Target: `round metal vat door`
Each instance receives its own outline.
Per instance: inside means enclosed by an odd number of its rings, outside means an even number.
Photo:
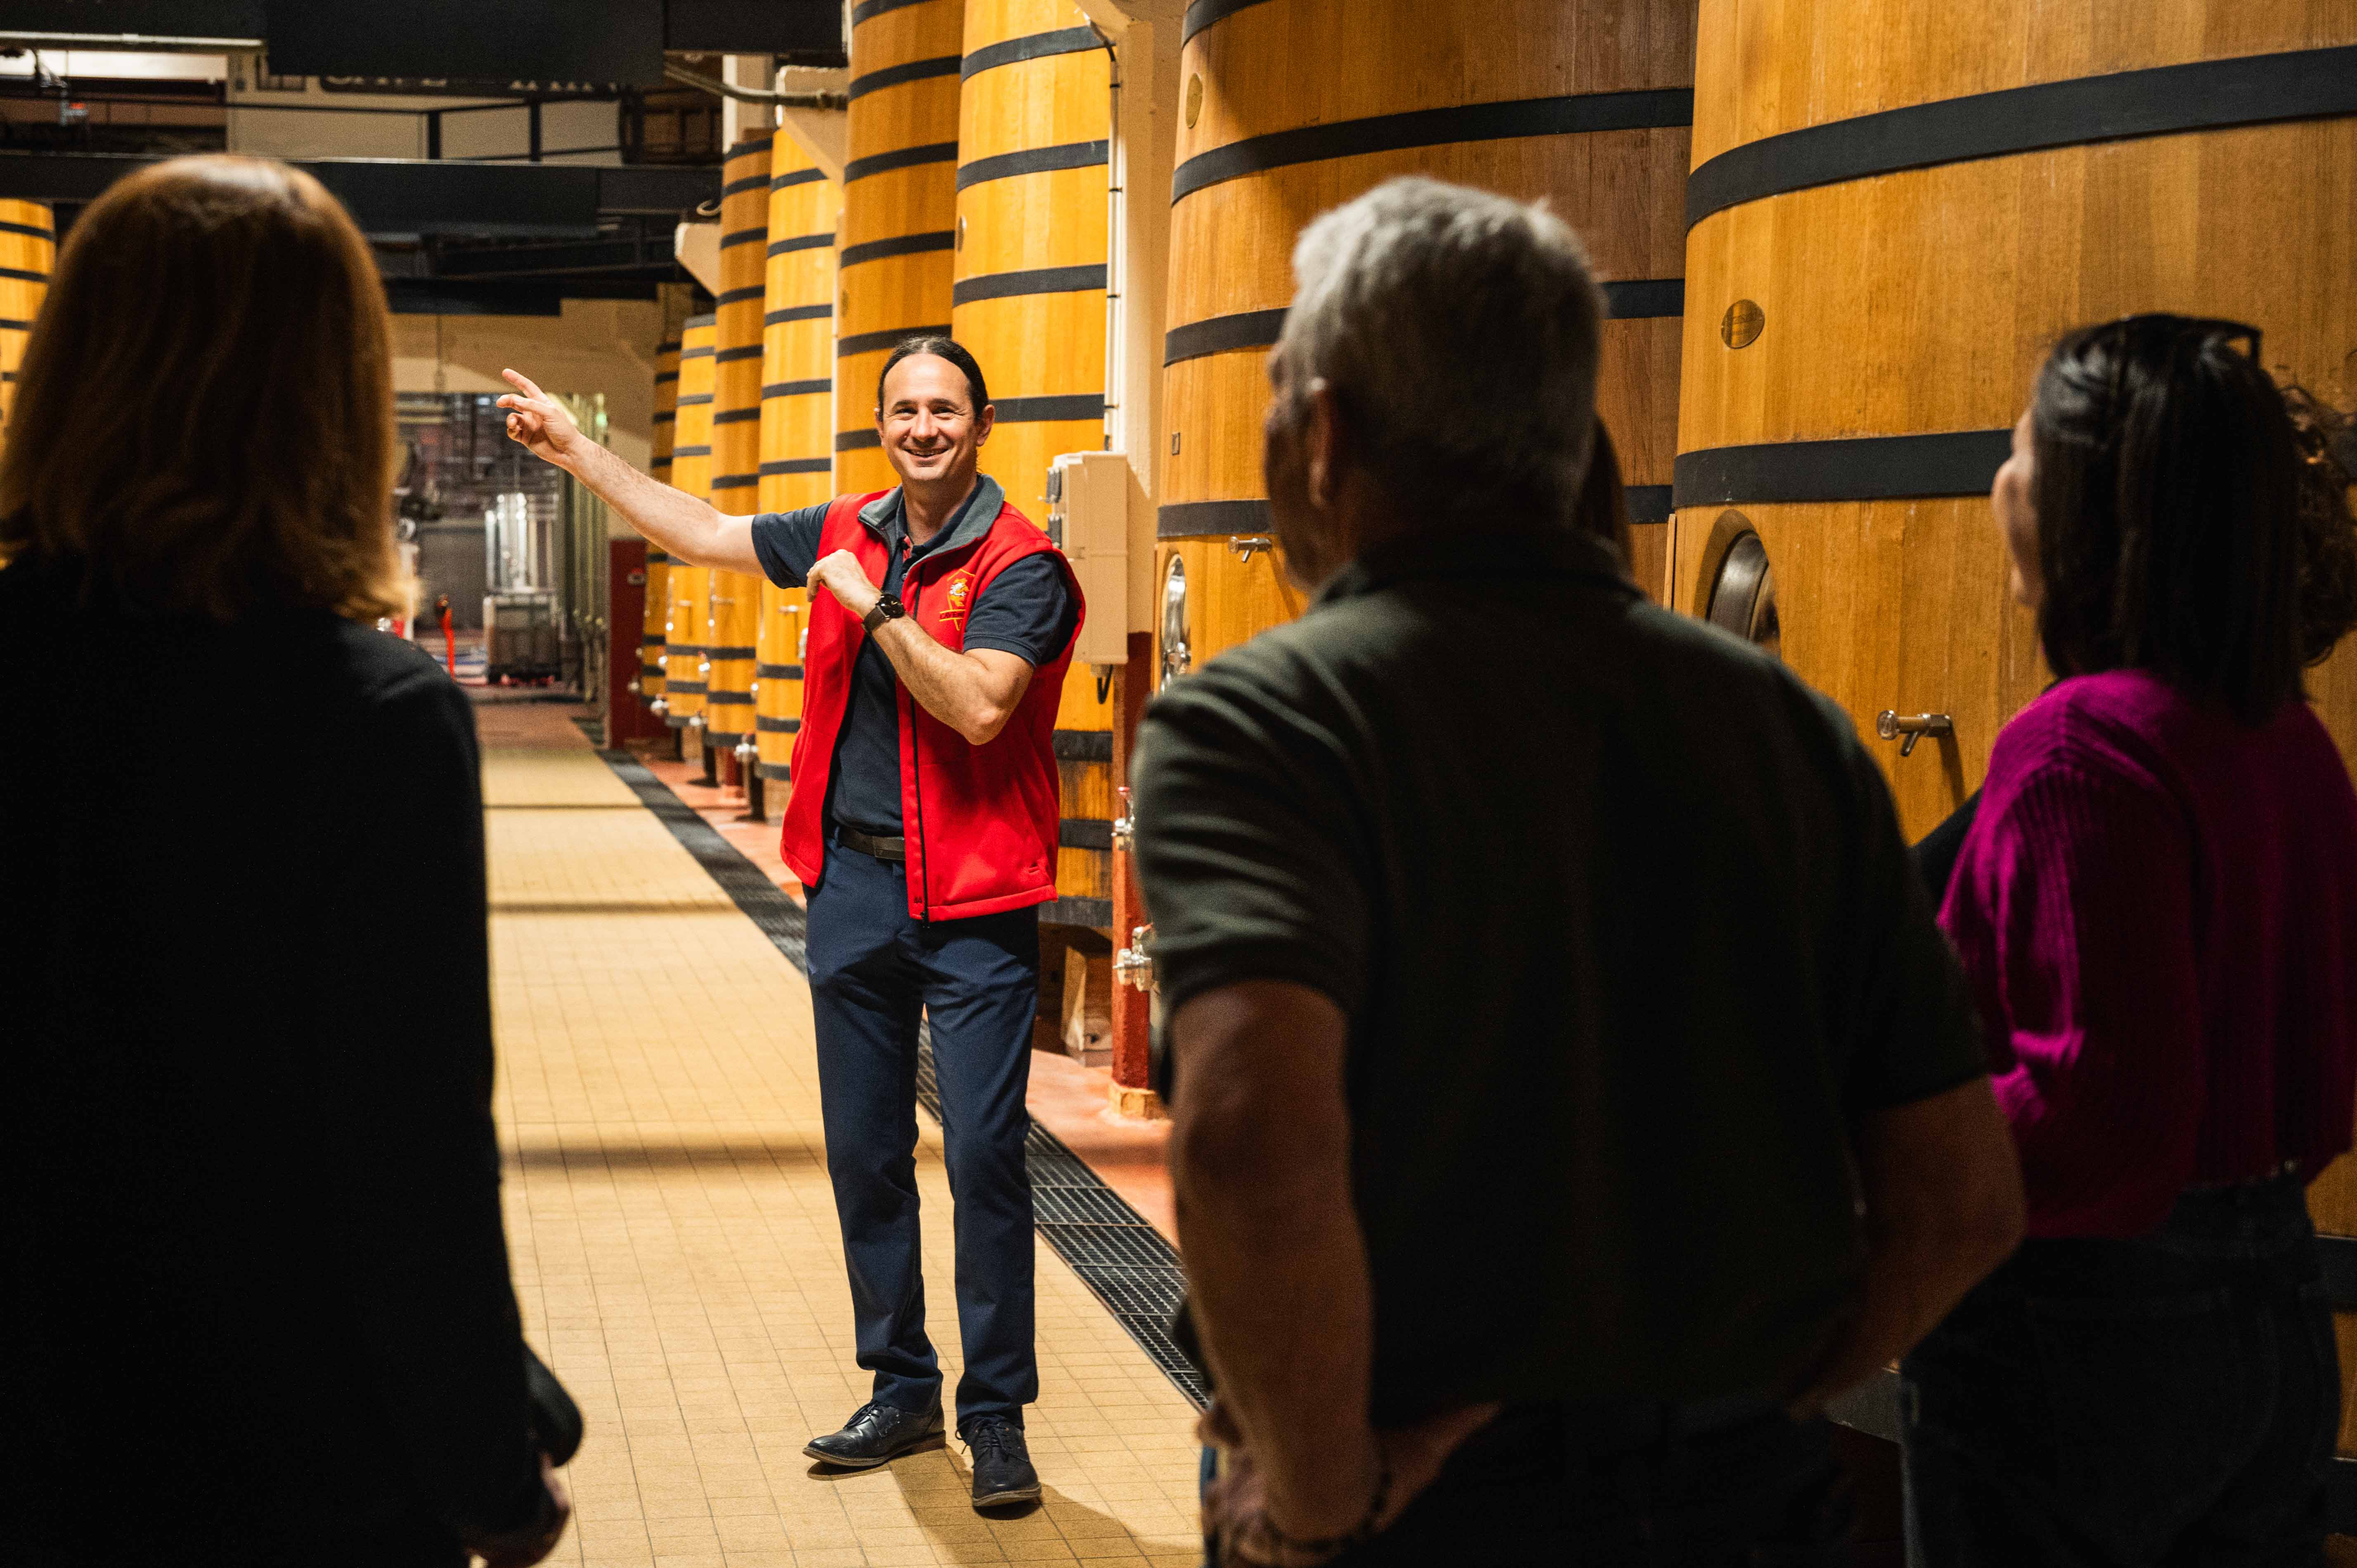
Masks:
[[[1164,684],[1190,670],[1187,606],[1187,575],[1182,558],[1174,554],[1168,564],[1162,596],[1161,641],[1161,678]]]
[[[1781,628],[1776,604],[1773,572],[1763,542],[1756,532],[1746,532],[1730,543],[1720,564],[1706,613],[1706,620],[1774,654],[1781,654]]]

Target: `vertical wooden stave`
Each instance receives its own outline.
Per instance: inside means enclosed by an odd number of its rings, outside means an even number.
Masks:
[[[0,441],[5,441],[8,416],[14,405],[16,377],[29,333],[45,296],[55,257],[54,219],[46,204],[13,199],[0,199]]]
[[[1585,237],[1608,295],[1598,405],[1619,447],[1638,526],[1640,580],[1661,597],[1677,393],[1684,258],[1680,217],[1687,157],[1694,7],[1690,0],[1631,0],[1609,16],[1530,0],[1501,5],[1345,5],[1344,0],[1265,0],[1222,15],[1189,35],[1182,48],[1178,170],[1171,231],[1170,335],[1166,341],[1166,470],[1156,580],[1158,595],[1175,558],[1187,572],[1191,658],[1197,663],[1302,608],[1275,552],[1240,544],[1269,536],[1259,463],[1266,356],[1291,293],[1289,248],[1308,219],[1396,175],[1418,173],[1531,199],[1542,197]],[[1333,153],[1200,183],[1212,165],[1188,166],[1208,153],[1235,160],[1240,142],[1315,128]],[[1464,110],[1472,139],[1366,152],[1388,115]],[[1354,40],[1344,68],[1334,68],[1329,45],[1340,35]],[[1600,118],[1631,128],[1577,129]]]
[[[759,510],[774,513],[823,503],[831,498],[834,352],[834,228],[840,213],[841,192],[788,135],[775,141],[771,166],[765,287]],[[802,637],[807,593],[763,582],[757,648],[756,733],[758,774],[764,779],[790,784],[791,752],[802,713]]]
[[[874,386],[891,347],[909,334],[949,329],[954,234],[959,81],[964,0],[919,0],[914,4],[854,7],[842,220],[837,235],[837,343],[834,490],[859,494],[888,489],[898,483],[874,429]]]
[[[1702,212],[1692,226],[1672,585],[1678,607],[1702,614],[1730,532],[1748,526],[1765,542],[1776,576],[1784,658],[1871,735],[1878,712],[1950,714],[1955,735],[1921,743],[1910,757],[1871,739],[1910,837],[1924,833],[1980,784],[2000,727],[2048,682],[2031,614],[2015,606],[1985,486],[2048,349],[2072,327],[2146,310],[2231,317],[2261,328],[2268,369],[2346,407],[2357,401],[2357,118],[2345,112],[2295,121],[2193,127],[1930,161],[1794,189],[1772,188]],[[2022,101],[1972,99],[2011,91],[2133,89],[2126,74],[2357,45],[2357,3],[2267,8],[2205,0],[2166,9],[1943,0],[1705,0],[1698,65],[1695,187],[1703,191],[1767,137],[1807,132],[1827,146],[1854,119],[1938,103],[1948,123],[2003,135]],[[1976,457],[1824,494],[1842,447],[1808,453],[1809,485],[1783,450],[1795,444],[1926,436],[1959,451],[1977,435]],[[2308,1192],[2331,1282],[2357,1275],[2357,1163],[2344,1157],[2319,1175]],[[2357,656],[2345,643],[2308,684],[2345,758],[2357,759]],[[2341,1453],[2357,1456],[2357,1297],[2335,1299],[2344,1390]],[[1758,333],[1738,349],[1720,323],[1738,299],[1758,307]],[[1722,467],[1727,448],[1761,448],[1787,475],[1755,462],[1739,483]],[[2170,94],[2194,111],[2226,101],[2216,89]]]
[[[667,724],[674,728],[699,728],[705,717],[712,570],[674,561],[669,564],[664,677]],[[716,379],[716,324],[715,314],[689,317],[683,328],[672,484],[686,494],[709,501],[713,471],[713,418]]]
[[[639,693],[641,700],[651,703],[663,697],[665,628],[669,618],[669,556],[650,542],[646,557],[646,577]],[[681,342],[675,338],[658,344],[649,474],[660,482],[670,484],[675,440]]]
[[[1071,0],[967,0],[962,78],[952,334],[976,356],[999,413],[984,460],[1014,505],[1039,523],[1046,518],[1045,476],[1054,456],[1103,446],[1112,64],[1103,41]],[[1056,902],[1043,911],[1047,919],[1111,930],[1112,711],[1109,691],[1101,698],[1093,670],[1080,664],[1067,673],[1054,735],[1062,796]]]
[[[711,501],[725,515],[752,515],[758,509],[767,239],[772,136],[762,133],[732,146],[724,166],[720,284],[716,307]],[[736,747],[754,733],[756,641],[760,618],[760,578],[752,575],[716,569],[711,575],[711,636],[705,736],[708,746]]]

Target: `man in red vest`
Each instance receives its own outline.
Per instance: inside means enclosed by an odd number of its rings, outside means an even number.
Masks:
[[[958,1430],[972,1453],[976,1507],[1029,1501],[1041,1494],[1022,1435],[1023,1407],[1037,1398],[1031,1194],[1024,1160],[1028,1045],[1039,981],[1038,905],[1053,898],[1060,804],[1051,732],[1083,607],[1062,555],[977,467],[995,414],[979,366],[951,338],[921,336],[896,348],[878,381],[877,435],[902,485],[784,514],[734,518],[639,472],[577,432],[561,406],[510,370],[509,434],[585,483],[675,561],[749,573],[812,590],[803,707],[781,837],[782,856],[808,889],[808,950],[828,1159],[857,1316],[857,1364],[874,1373],[873,1396],[843,1428],[806,1445],[813,1459],[855,1469],[877,1466],[942,1437],[942,1374],[925,1327],[915,1174],[915,1082],[920,1018],[930,1021],[955,1212],[956,1283],[965,1369],[957,1391]]]

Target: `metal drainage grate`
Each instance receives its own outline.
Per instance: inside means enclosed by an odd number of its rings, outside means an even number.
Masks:
[[[1204,1378],[1172,1340],[1169,1328],[1185,1293],[1184,1269],[1168,1240],[1036,1120],[1026,1136],[1026,1154],[1039,1234],[1094,1294],[1161,1371],[1200,1409],[1210,1401]],[[599,748],[597,754],[793,965],[807,974],[805,911],[630,753]],[[920,1025],[916,1087],[919,1104],[939,1123],[942,1114],[929,1026]]]

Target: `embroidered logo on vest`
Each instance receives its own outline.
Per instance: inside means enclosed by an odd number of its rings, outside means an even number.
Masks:
[[[944,606],[940,614],[940,619],[962,624],[967,613],[973,587],[972,575],[967,572],[960,572],[950,579],[945,586]]]

